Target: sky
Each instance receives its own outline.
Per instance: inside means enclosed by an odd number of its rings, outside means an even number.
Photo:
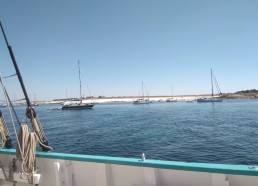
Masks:
[[[9,43],[12,47],[26,87],[28,94],[32,100],[48,100],[71,97],[79,97],[78,59],[80,61],[82,86],[82,95],[87,96],[141,96],[141,87],[143,82],[150,96],[167,95],[172,95],[171,87],[173,87],[173,95],[189,95],[211,93],[210,70],[212,68],[222,92],[226,93],[249,89],[258,89],[258,0],[193,0],[130,0],[126,1],[100,0],[91,1],[85,0],[67,0],[43,1],[21,0],[1,1],[0,3],[0,19],[4,27]],[[15,73],[7,48],[0,34],[0,74],[5,77]],[[4,79],[4,83],[11,98],[16,99],[24,98],[16,77]]]

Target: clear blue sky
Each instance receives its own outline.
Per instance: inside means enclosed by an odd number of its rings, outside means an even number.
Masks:
[[[2,1],[0,8],[0,18],[4,26],[10,44],[14,52],[29,94],[33,98],[35,94],[38,100],[48,100],[69,97],[79,97],[79,86],[77,60],[81,61],[81,70],[83,94],[88,97],[87,83],[93,96],[121,96],[140,95],[142,80],[149,91],[150,95],[171,95],[171,82],[175,95],[210,93],[210,68],[213,68],[222,92],[233,92],[245,89],[258,88],[258,0],[216,0],[172,0],[168,1],[146,0],[112,1],[60,0],[50,1],[14,0],[12,1]],[[1,34],[0,39],[0,73],[5,76],[15,73]],[[21,92],[15,78],[4,80],[11,97],[21,98]]]

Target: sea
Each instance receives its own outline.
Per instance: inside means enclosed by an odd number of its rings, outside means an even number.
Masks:
[[[140,158],[144,152],[146,159],[152,159],[191,162],[201,162],[235,164],[244,164],[249,165],[258,164],[258,100],[254,99],[238,100],[224,100],[218,103],[176,102],[158,102],[147,105],[135,105],[131,103],[114,103],[96,104],[93,109],[87,110],[51,110],[52,108],[61,107],[61,105],[42,105],[35,108],[40,119],[41,123],[50,145],[54,148],[54,152],[70,153],[77,154],[135,158]],[[25,107],[15,107],[16,112],[21,121],[29,123],[25,116]],[[15,143],[15,139],[12,127],[10,121],[7,108],[1,108],[5,117],[12,135],[13,142]],[[15,120],[16,127],[18,131],[18,124]]]

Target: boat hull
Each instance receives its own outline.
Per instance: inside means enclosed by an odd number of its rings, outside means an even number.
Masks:
[[[66,105],[62,106],[62,110],[77,110],[92,109],[94,105],[95,104],[83,104],[79,105]]]
[[[258,172],[256,166],[240,165],[212,164],[204,163],[195,163],[155,160],[151,160],[147,159],[143,161],[140,159],[84,155],[74,154],[69,154],[49,152],[36,152],[36,161],[38,169],[39,185],[42,186],[112,186],[174,186],[182,185],[193,186],[227,186],[231,185],[238,186],[253,186],[258,184]],[[9,164],[15,157],[15,150],[12,149],[8,150],[5,149],[0,151],[0,158],[6,171]],[[14,175],[15,182],[17,180],[17,186],[23,186],[28,185],[24,179],[21,179],[17,171]],[[4,180],[3,171],[0,170],[1,185],[9,186],[13,186],[13,182],[8,182]]]
[[[133,101],[133,104],[149,104],[153,102],[148,99],[139,99],[135,101]]]
[[[166,102],[177,102],[177,100],[166,100]]]
[[[213,98],[215,99],[211,98],[206,98],[208,99],[197,99],[197,102],[222,102],[223,100],[224,99],[218,98]]]
[[[139,102],[136,101],[132,103],[136,105],[143,104],[148,104],[153,103],[151,101],[147,101]]]

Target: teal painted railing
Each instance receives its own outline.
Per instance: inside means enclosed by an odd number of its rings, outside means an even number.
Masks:
[[[143,167],[148,167],[165,169],[180,170],[191,171],[202,172],[219,173],[224,174],[245,175],[254,176],[258,176],[258,166],[239,165],[219,164],[203,163],[181,162],[174,161],[152,160],[147,159],[144,161],[140,160],[142,159],[124,158],[117,157],[99,156],[86,155],[74,154],[70,154],[50,152],[37,152],[35,156],[39,158],[54,159],[68,160],[77,161],[90,162],[101,163],[112,164],[123,165]],[[14,155],[16,154],[15,149],[0,149],[0,154],[5,154]]]

